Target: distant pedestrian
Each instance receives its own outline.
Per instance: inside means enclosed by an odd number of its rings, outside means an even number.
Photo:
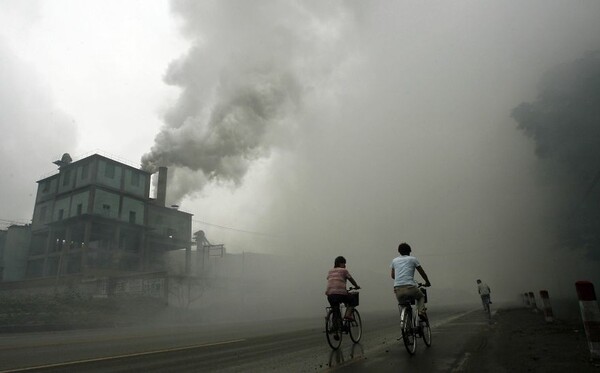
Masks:
[[[492,304],[490,296],[491,291],[489,286],[485,283],[483,283],[479,278],[477,281],[478,289],[482,302],[484,310],[487,310],[487,306],[488,304]]]

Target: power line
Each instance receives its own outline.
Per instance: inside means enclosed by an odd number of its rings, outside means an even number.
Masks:
[[[193,219],[192,221],[197,223],[226,230],[236,231],[237,232],[249,234],[258,235],[275,238],[280,238],[279,236],[267,233],[247,230],[220,225],[199,220]],[[20,225],[28,224],[28,222],[0,218],[0,222],[2,225],[9,224],[22,224]]]
[[[213,227],[219,228],[221,229],[234,231],[243,233],[257,235],[275,238],[282,238],[279,236],[267,233],[240,229],[231,227],[224,226],[203,221],[193,219],[192,221],[198,223]]]

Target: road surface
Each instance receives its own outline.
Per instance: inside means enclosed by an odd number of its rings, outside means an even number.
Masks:
[[[348,336],[343,339],[342,346],[338,351],[332,351],[327,344],[324,333],[324,317],[234,324],[139,327],[0,335],[0,372],[57,372],[74,371],[97,372],[129,372],[133,371],[156,372],[172,371],[185,372],[263,372],[267,371],[318,372],[341,370],[345,372],[394,371],[405,369],[433,372],[459,371],[473,352],[485,348],[488,323],[481,309],[456,309],[430,310],[433,346],[428,349],[420,340],[415,357],[410,357],[399,340],[398,312],[366,313],[362,315],[364,328],[363,337],[359,344],[353,344]]]

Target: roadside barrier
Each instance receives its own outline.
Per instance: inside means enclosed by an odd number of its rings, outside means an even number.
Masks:
[[[533,292],[529,292],[528,295],[529,295],[530,303],[531,308],[533,312],[538,312],[537,306],[534,293]]]
[[[554,321],[554,319],[553,312],[551,307],[549,298],[549,294],[547,290],[542,290],[540,291],[540,295],[542,302],[543,306],[543,310],[545,318],[545,321],[550,323]]]
[[[587,337],[591,355],[591,359],[600,359],[600,309],[599,309],[593,284],[588,281],[577,281],[575,284],[576,289],[579,300],[580,309],[583,322]]]

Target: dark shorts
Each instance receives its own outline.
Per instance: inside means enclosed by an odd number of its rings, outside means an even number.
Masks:
[[[328,295],[327,298],[329,302],[332,307],[339,307],[340,304],[343,303],[347,305],[350,303],[350,296],[347,294],[341,295],[343,294],[335,294],[331,295]]]

